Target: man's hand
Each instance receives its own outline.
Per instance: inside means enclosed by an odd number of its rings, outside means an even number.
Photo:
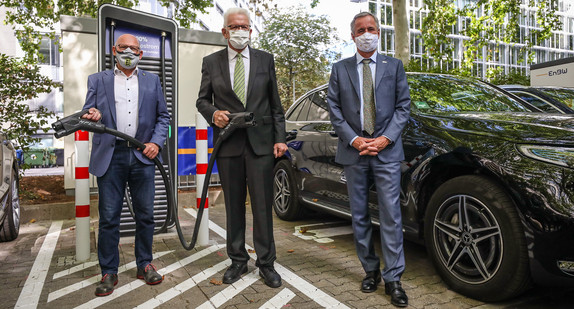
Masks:
[[[82,117],[81,118],[96,122],[100,120],[102,118],[102,114],[101,113],[98,109],[94,108],[90,108],[87,114],[82,115]]]
[[[154,160],[153,159],[159,154],[159,148],[157,144],[149,142],[151,143],[145,143],[144,145],[146,146],[144,150],[143,149],[143,154],[150,159]]]
[[[362,137],[358,137],[353,141],[352,146],[360,152],[364,150],[365,145],[369,142],[370,142],[374,139],[370,139]]]
[[[229,122],[229,117],[228,119],[227,114],[230,114],[229,111],[225,110],[219,110],[215,112],[213,116],[213,121],[216,126],[220,128],[224,128]]]
[[[381,151],[387,147],[390,143],[390,140],[384,136],[381,136],[374,139],[371,139],[361,145],[361,149],[359,149],[360,153],[360,155],[366,155],[375,156]]]
[[[286,144],[284,143],[278,143],[274,144],[274,154],[275,158],[279,158],[280,157],[286,152],[288,148]]]

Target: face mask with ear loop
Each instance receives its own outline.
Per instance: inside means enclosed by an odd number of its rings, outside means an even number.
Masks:
[[[229,41],[232,47],[236,49],[241,50],[245,48],[248,44],[250,40],[249,36],[250,34],[248,30],[230,30],[229,33]]]
[[[129,47],[122,52],[116,50],[116,59],[120,66],[126,69],[134,69],[140,61],[139,54],[134,53]]]

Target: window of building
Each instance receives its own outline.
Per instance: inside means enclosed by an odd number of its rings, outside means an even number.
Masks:
[[[200,19],[199,24],[200,26],[203,30],[208,31],[210,30],[208,26],[202,21]]]
[[[39,52],[43,56],[38,59],[40,64],[56,66],[60,66],[61,64],[60,60],[59,41],[59,35],[53,40],[47,36],[45,36],[40,43],[40,48]]]
[[[216,9],[216,10],[220,15],[224,15],[224,12],[222,8],[216,3],[215,5]]]

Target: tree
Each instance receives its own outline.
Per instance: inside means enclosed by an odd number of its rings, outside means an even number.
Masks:
[[[48,130],[46,118],[55,115],[41,106],[36,111],[31,111],[28,105],[20,102],[34,98],[40,93],[50,92],[52,88],[58,86],[48,78],[40,74],[38,65],[30,64],[24,62],[0,53],[0,119],[2,119],[2,129],[7,135],[9,139],[17,141],[17,146],[25,152],[31,144],[40,141],[40,138],[31,137],[39,131],[47,132]]]
[[[525,34],[523,40],[525,44],[521,47],[520,60],[532,64],[535,55],[532,51],[533,45],[539,45],[552,36],[552,30],[558,30],[561,25],[559,18],[556,14],[558,7],[556,0],[484,0],[472,1],[463,8],[456,8],[452,1],[442,0],[425,0],[429,13],[423,21],[422,31],[424,44],[431,66],[442,66],[443,60],[451,61],[454,44],[454,39],[449,37],[460,16],[463,24],[458,27],[462,29],[462,34],[468,38],[463,41],[463,60],[460,71],[463,75],[471,75],[474,67],[474,61],[484,56],[486,61],[493,60],[501,44],[512,44],[519,41],[521,36],[519,20],[521,17],[536,21],[537,28]],[[522,16],[520,6],[523,1],[527,2],[529,6],[538,8],[532,16]],[[500,69],[491,68],[487,72],[487,77],[495,77],[502,73]],[[487,50],[486,56],[482,51]]]
[[[393,14],[393,24],[395,32],[395,57],[401,60],[404,66],[407,66],[410,60],[410,36],[409,21],[407,9],[407,5],[406,0],[392,0]]]
[[[291,105],[293,93],[297,97],[318,86],[327,82],[331,63],[338,59],[340,55],[327,49],[331,45],[338,41],[335,28],[331,27],[326,16],[315,16],[306,12],[301,6],[284,9],[285,11],[271,10],[268,19],[264,22],[265,30],[260,35],[257,43],[260,48],[274,54],[279,91],[284,107]],[[292,90],[295,84],[295,91]]]

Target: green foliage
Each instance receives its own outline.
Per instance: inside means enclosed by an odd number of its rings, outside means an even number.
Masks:
[[[463,41],[463,59],[460,72],[464,75],[472,75],[475,61],[482,57],[484,61],[495,61],[501,44],[512,44],[520,41],[521,34],[519,21],[521,17],[536,20],[537,29],[532,30],[522,38],[525,45],[521,47],[520,60],[532,64],[535,55],[532,51],[532,46],[539,45],[552,36],[552,31],[560,28],[561,24],[556,12],[558,5],[558,0],[485,0],[471,1],[463,8],[456,8],[451,0],[425,0],[425,4],[429,10],[428,14],[423,20],[422,30],[423,34],[423,43],[426,49],[426,56],[432,66],[441,66],[443,61],[451,61],[454,41],[452,37],[448,37],[451,33],[452,26],[458,27],[468,39]],[[524,1],[531,7],[537,7],[536,12],[531,16],[522,16],[520,6]],[[496,76],[499,69],[490,69],[489,76]],[[457,24],[457,17],[461,17],[462,25]],[[481,52],[484,48],[487,51],[485,55]]]
[[[292,7],[283,11],[271,10],[269,18],[265,22],[265,31],[261,32],[257,43],[260,48],[274,54],[276,66],[276,71],[280,96],[285,108],[291,105],[293,93],[293,81],[295,81],[295,98],[328,81],[331,63],[341,57],[338,53],[327,51],[327,47],[339,41],[335,31],[330,25],[326,16],[317,16],[309,14],[300,7],[296,8]]]
[[[31,144],[40,141],[40,138],[31,137],[39,131],[48,132],[48,118],[55,115],[51,112],[47,111],[46,107],[41,106],[36,110],[31,110],[27,104],[21,102],[35,98],[40,93],[48,93],[57,85],[48,78],[40,74],[38,66],[34,63],[31,64],[26,61],[19,60],[0,53],[0,119],[2,119],[2,130],[7,134],[9,139],[17,141],[17,147],[26,152]]]

